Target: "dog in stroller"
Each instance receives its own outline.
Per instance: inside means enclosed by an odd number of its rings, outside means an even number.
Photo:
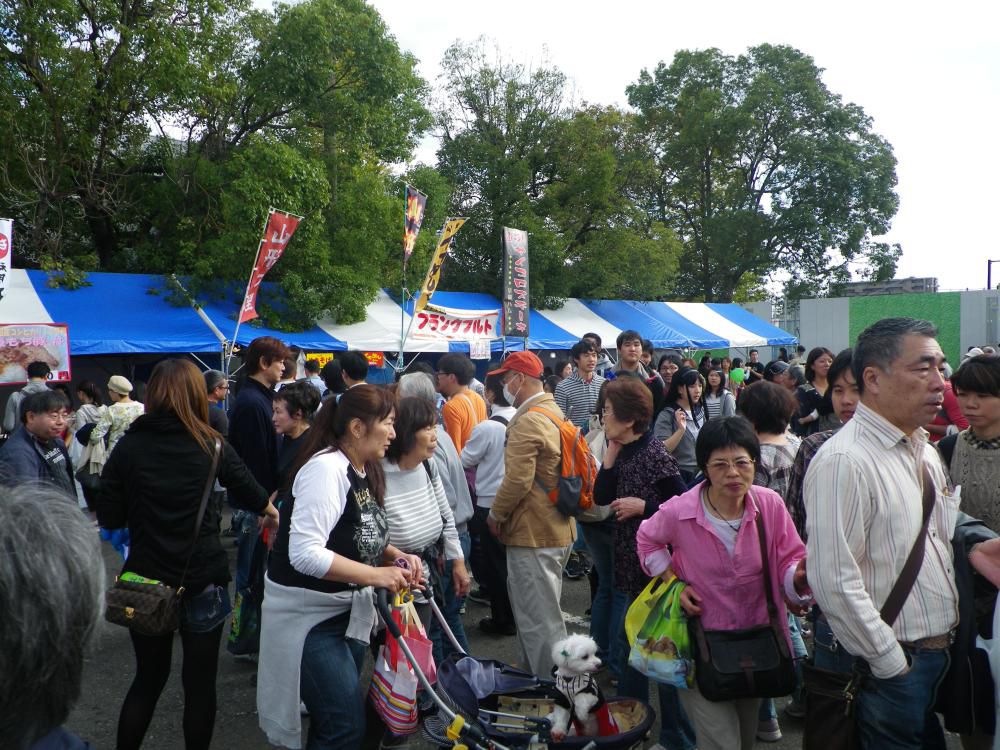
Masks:
[[[593,675],[601,667],[601,661],[597,655],[598,646],[591,637],[575,634],[555,643],[552,649],[553,671],[557,693],[554,707],[548,717],[552,724],[551,735],[554,740],[561,741],[570,733],[592,737],[614,735],[619,731],[602,692]]]

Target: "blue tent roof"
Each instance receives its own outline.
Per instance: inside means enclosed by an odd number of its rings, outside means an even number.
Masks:
[[[187,305],[175,306],[164,298],[168,294],[161,276],[144,274],[89,273],[87,279],[92,284],[72,291],[47,286],[48,272],[29,270],[27,274],[36,295],[50,317],[51,321],[22,321],[68,323],[71,355],[160,352],[218,352],[222,346],[194,309]],[[0,307],[5,319],[16,320],[14,311]]]

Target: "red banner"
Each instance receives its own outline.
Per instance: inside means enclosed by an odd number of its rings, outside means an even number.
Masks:
[[[254,269],[249,282],[238,321],[242,323],[257,317],[256,306],[257,295],[261,282],[269,270],[277,263],[298,226],[301,217],[272,209],[259,247]]]
[[[412,254],[423,220],[427,196],[406,184],[405,197],[404,240],[404,263]]]

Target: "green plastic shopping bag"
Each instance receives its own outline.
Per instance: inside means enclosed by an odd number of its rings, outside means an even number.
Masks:
[[[653,680],[680,688],[690,688],[694,682],[694,668],[686,615],[680,604],[680,594],[687,585],[673,576],[668,583],[659,578],[654,578],[632,604],[627,612],[625,624],[626,634],[631,647],[628,662],[630,666]]]

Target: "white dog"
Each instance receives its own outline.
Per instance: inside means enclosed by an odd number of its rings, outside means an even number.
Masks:
[[[577,734],[583,736],[604,736],[618,733],[618,728],[609,711],[603,695],[594,678],[594,673],[601,667],[601,661],[597,656],[597,646],[592,638],[582,635],[572,635],[552,646],[552,657],[555,664],[553,671],[557,689],[556,704],[548,717],[552,724],[551,737],[559,742],[568,734]]]

